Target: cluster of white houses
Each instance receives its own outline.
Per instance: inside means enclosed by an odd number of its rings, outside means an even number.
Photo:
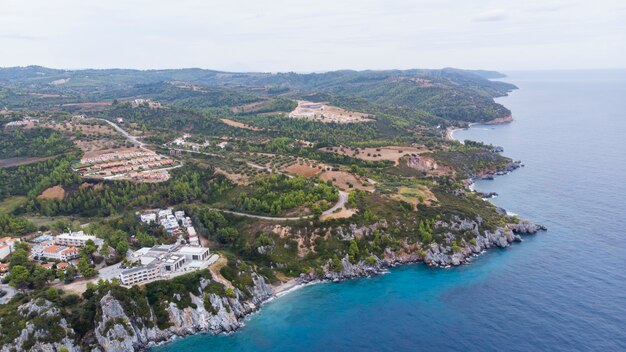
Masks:
[[[199,246],[200,244],[198,236],[190,217],[186,216],[185,212],[181,210],[177,211],[173,211],[173,209],[169,208],[167,209],[148,211],[140,215],[141,222],[148,224],[156,223],[164,227],[167,232],[171,235],[176,235],[181,236],[183,233],[182,229],[185,229],[188,236],[188,243],[193,246]]]
[[[137,266],[122,271],[119,276],[121,283],[126,286],[130,286],[149,281],[168,278],[177,274],[206,268],[209,264],[210,253],[208,248],[176,244],[170,245],[159,245],[152,247],[145,247],[134,252],[130,259]]]
[[[55,237],[48,236],[43,238],[41,241],[35,241],[36,243],[31,249],[31,257],[34,258],[41,259],[56,260],[65,262],[79,257],[80,253],[78,247],[84,247],[90,239],[99,249],[104,244],[103,240],[93,235],[86,234],[82,231],[74,232],[63,233]]]
[[[15,243],[20,241],[20,239],[19,238],[7,237],[2,237],[4,238],[0,238],[0,260],[4,260],[7,257],[13,252],[15,245]]]

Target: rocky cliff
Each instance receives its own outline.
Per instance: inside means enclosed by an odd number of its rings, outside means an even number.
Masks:
[[[1,352],[24,351],[33,351],[52,352],[57,351],[72,352],[81,350],[74,341],[75,333],[64,318],[61,317],[60,310],[49,301],[42,298],[40,298],[21,305],[17,308],[16,317],[26,322],[17,338],[10,344],[4,344],[0,349]]]
[[[95,330],[96,341],[103,351],[110,352],[120,352],[145,349],[153,344],[169,340],[177,336],[183,336],[203,332],[216,333],[233,331],[242,326],[242,318],[258,309],[260,304],[272,296],[272,289],[260,275],[253,274],[253,285],[247,288],[249,292],[248,296],[238,289],[234,289],[235,297],[224,297],[206,291],[210,280],[202,280],[200,290],[207,299],[189,292],[193,306],[181,309],[173,302],[168,302],[167,309],[171,326],[165,329],[160,329],[146,320],[128,316],[120,302],[110,294],[106,294],[100,301],[102,312],[102,317],[97,323]]]
[[[168,341],[175,337],[204,332],[209,333],[231,332],[241,327],[243,318],[258,309],[262,303],[274,295],[272,288],[260,275],[252,272],[247,285],[241,288],[224,286],[208,276],[199,278],[190,288],[171,292],[166,300],[161,302],[162,311],[158,312],[142,297],[143,301],[132,298],[131,290],[109,288],[99,293],[94,328],[80,340],[54,304],[42,298],[20,305],[16,313],[27,323],[14,342],[1,347],[0,352],[29,350],[38,351],[77,351],[86,350],[108,352],[143,350],[155,344]],[[295,281],[303,283],[319,280],[337,281],[383,273],[388,267],[406,263],[421,262],[434,267],[448,267],[468,263],[472,257],[490,248],[505,247],[522,240],[521,235],[532,234],[546,229],[545,227],[527,222],[510,223],[491,231],[483,229],[481,218],[467,219],[454,217],[449,221],[436,221],[432,227],[437,231],[438,241],[427,245],[404,242],[393,248],[386,248],[382,256],[378,257],[372,255],[364,260],[351,260],[349,255],[329,261],[319,270],[302,275]],[[359,227],[351,225],[346,228],[336,228],[336,235],[344,241],[373,236],[378,231],[387,231],[391,226],[384,220],[368,226]],[[159,313],[166,322],[165,326],[157,324]],[[458,233],[466,234],[470,240],[459,239]],[[47,318],[42,321],[38,316]],[[216,285],[222,289],[216,291]]]

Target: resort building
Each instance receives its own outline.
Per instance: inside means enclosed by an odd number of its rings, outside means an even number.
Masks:
[[[7,258],[11,253],[12,252],[10,246],[6,245],[0,245],[0,260],[3,260]]]
[[[141,214],[140,217],[141,222],[148,224],[155,223],[156,221],[156,214],[152,213],[148,214]]]
[[[196,247],[176,245],[159,245],[152,247],[144,247],[134,252],[129,259],[140,266],[127,269],[122,271],[119,276],[120,280],[123,285],[129,286],[153,280],[162,279],[188,272],[205,268],[209,265],[210,253],[208,248]]]
[[[120,280],[123,285],[130,286],[143,282],[157,279],[161,278],[161,270],[160,266],[155,263],[152,263],[145,266],[136,267],[124,270],[119,276]]]
[[[15,243],[20,242],[20,238],[4,237],[0,239],[0,260],[4,260],[6,258],[12,253],[15,248]]]
[[[75,247],[60,246],[56,245],[52,245],[47,247],[43,249],[39,255],[41,257],[52,260],[66,261],[80,257],[79,256],[79,250]]]
[[[86,245],[87,241],[92,240],[100,248],[104,241],[100,239],[93,235],[88,235],[81,231],[75,232],[63,233],[55,237],[55,244],[59,245],[68,246],[72,246],[83,247]]]
[[[0,276],[2,276],[8,273],[9,271],[9,264],[7,263],[0,263]]]

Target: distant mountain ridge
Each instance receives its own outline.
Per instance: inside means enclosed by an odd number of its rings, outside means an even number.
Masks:
[[[170,101],[179,100],[193,100],[195,107],[214,107],[245,103],[264,98],[269,94],[279,94],[290,98],[301,99],[308,96],[325,97],[354,110],[370,108],[366,112],[396,110],[422,111],[447,120],[478,122],[509,116],[510,111],[492,99],[505,95],[517,87],[508,83],[490,79],[505,77],[501,73],[493,71],[454,69],[367,70],[363,71],[345,70],[316,73],[301,73],[227,72],[195,68],[154,70],[114,69],[92,69],[70,70],[54,69],[37,66],[22,67],[0,68],[0,86],[8,90],[42,94],[56,94],[85,101],[134,97],[148,97]],[[373,110],[371,104],[379,107]]]

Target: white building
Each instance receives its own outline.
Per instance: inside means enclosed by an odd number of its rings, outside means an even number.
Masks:
[[[18,238],[8,237],[2,237],[4,238],[0,238],[0,245],[4,245],[9,246],[11,251],[13,251],[15,247],[15,243],[22,241]]]
[[[0,239],[0,260],[3,260],[11,254],[15,248],[15,243],[20,242],[20,238],[4,237]]]
[[[66,261],[80,257],[79,256],[79,251],[76,247],[72,247],[52,245],[43,249],[39,256],[48,259],[53,260]]]
[[[183,267],[187,261],[187,259],[185,256],[173,254],[170,254],[163,260],[162,265],[161,264],[162,268],[165,272],[173,272],[180,271]]]
[[[182,220],[182,226],[187,228],[192,226],[192,223],[191,218],[187,217],[184,217]]]
[[[210,256],[209,249],[200,247],[193,247],[181,245],[158,245],[150,248],[146,247],[134,252],[131,256],[131,261],[142,264],[139,266],[125,270],[120,273],[119,278],[123,285],[131,286],[142,282],[164,278],[171,274],[182,273],[191,270],[198,270],[208,265],[207,262]]]
[[[162,277],[161,268],[157,263],[152,263],[145,266],[143,266],[127,269],[121,272],[119,277],[122,284],[127,286],[131,286],[143,282],[158,279]]]
[[[6,245],[0,245],[0,260],[3,260],[8,257],[11,253],[12,252],[10,246]]]
[[[155,213],[151,213],[147,214],[141,214],[140,217],[141,222],[148,224],[155,223],[157,218]]]
[[[196,247],[184,246],[180,248],[176,253],[182,255],[186,257],[191,261],[206,261],[209,257],[210,253],[208,248],[200,247]]]
[[[75,232],[63,233],[55,237],[54,242],[58,245],[67,246],[71,246],[84,247],[89,240],[93,241],[99,248],[103,244],[103,240],[100,239],[93,235],[86,234],[82,231]]]

